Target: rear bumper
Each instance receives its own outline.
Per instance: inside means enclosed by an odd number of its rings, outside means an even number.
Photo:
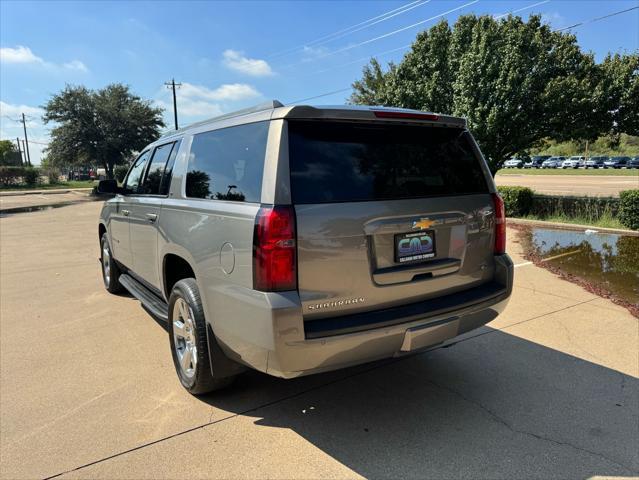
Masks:
[[[335,334],[334,330],[325,332],[324,336],[310,335],[301,317],[299,306],[288,294],[264,294],[267,307],[257,308],[256,296],[252,296],[252,313],[247,312],[254,323],[254,332],[259,332],[259,336],[251,335],[252,339],[243,338],[220,323],[214,327],[220,344],[229,357],[246,364],[253,368],[278,377],[290,378],[337,369],[430,348],[464,333],[482,326],[496,318],[506,307],[512,290],[513,280],[513,263],[507,255],[495,257],[496,266],[494,282],[486,289],[472,289],[487,295],[470,295],[454,297],[464,300],[453,304],[437,299],[396,309],[399,313],[406,312],[410,314],[402,318],[394,316],[390,322],[366,324],[367,329]],[[381,315],[376,311],[369,316]]]

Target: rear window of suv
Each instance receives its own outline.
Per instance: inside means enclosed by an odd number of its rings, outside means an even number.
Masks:
[[[245,202],[260,202],[262,182],[269,122],[258,122],[201,133],[194,135],[189,157],[186,181],[186,197]]]
[[[441,127],[316,121],[289,121],[289,160],[293,203],[302,204],[386,200],[483,193],[488,192],[486,180],[478,159],[474,154],[469,133],[459,129]]]

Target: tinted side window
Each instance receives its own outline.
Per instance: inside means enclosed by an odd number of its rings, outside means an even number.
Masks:
[[[181,144],[181,140],[178,140],[174,145],[165,168],[164,174],[161,181],[159,195],[168,195],[172,176],[172,172],[177,154],[179,150]]]
[[[188,162],[188,169],[186,181],[186,197],[253,202],[259,202],[261,198],[262,179],[269,122],[259,122],[202,133],[194,136]]]
[[[124,184],[124,188],[131,193],[137,193],[141,182],[142,175],[144,171],[150,152],[146,151],[140,155],[129,172],[126,179]]]
[[[461,129],[439,128],[423,125],[414,126],[379,124],[365,124],[311,121],[289,121],[289,157],[293,203],[314,203],[386,200],[481,193],[489,192],[479,158],[474,155],[470,135]]]
[[[160,186],[167,162],[174,146],[174,142],[157,147],[154,151],[145,179],[142,186],[142,192],[146,194],[152,194],[156,195],[160,193]]]

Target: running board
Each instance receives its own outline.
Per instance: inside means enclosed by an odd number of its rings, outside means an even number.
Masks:
[[[118,281],[152,313],[152,314],[165,322],[168,322],[168,305],[153,293],[146,287],[128,274],[121,274]]]

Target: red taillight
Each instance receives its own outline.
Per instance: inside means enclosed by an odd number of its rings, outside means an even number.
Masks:
[[[492,195],[495,213],[495,233],[494,254],[499,255],[504,254],[506,250],[506,234],[505,211],[504,201],[497,193],[493,193]]]
[[[277,206],[273,207],[261,207],[257,214],[254,233],[253,256],[253,267],[254,289],[262,291],[278,291],[293,290],[297,288],[296,255],[295,213],[292,206]]]
[[[439,119],[439,115],[428,113],[399,112],[393,111],[374,111],[375,116],[378,118],[387,118],[404,119],[423,120],[427,120],[436,121]]]

